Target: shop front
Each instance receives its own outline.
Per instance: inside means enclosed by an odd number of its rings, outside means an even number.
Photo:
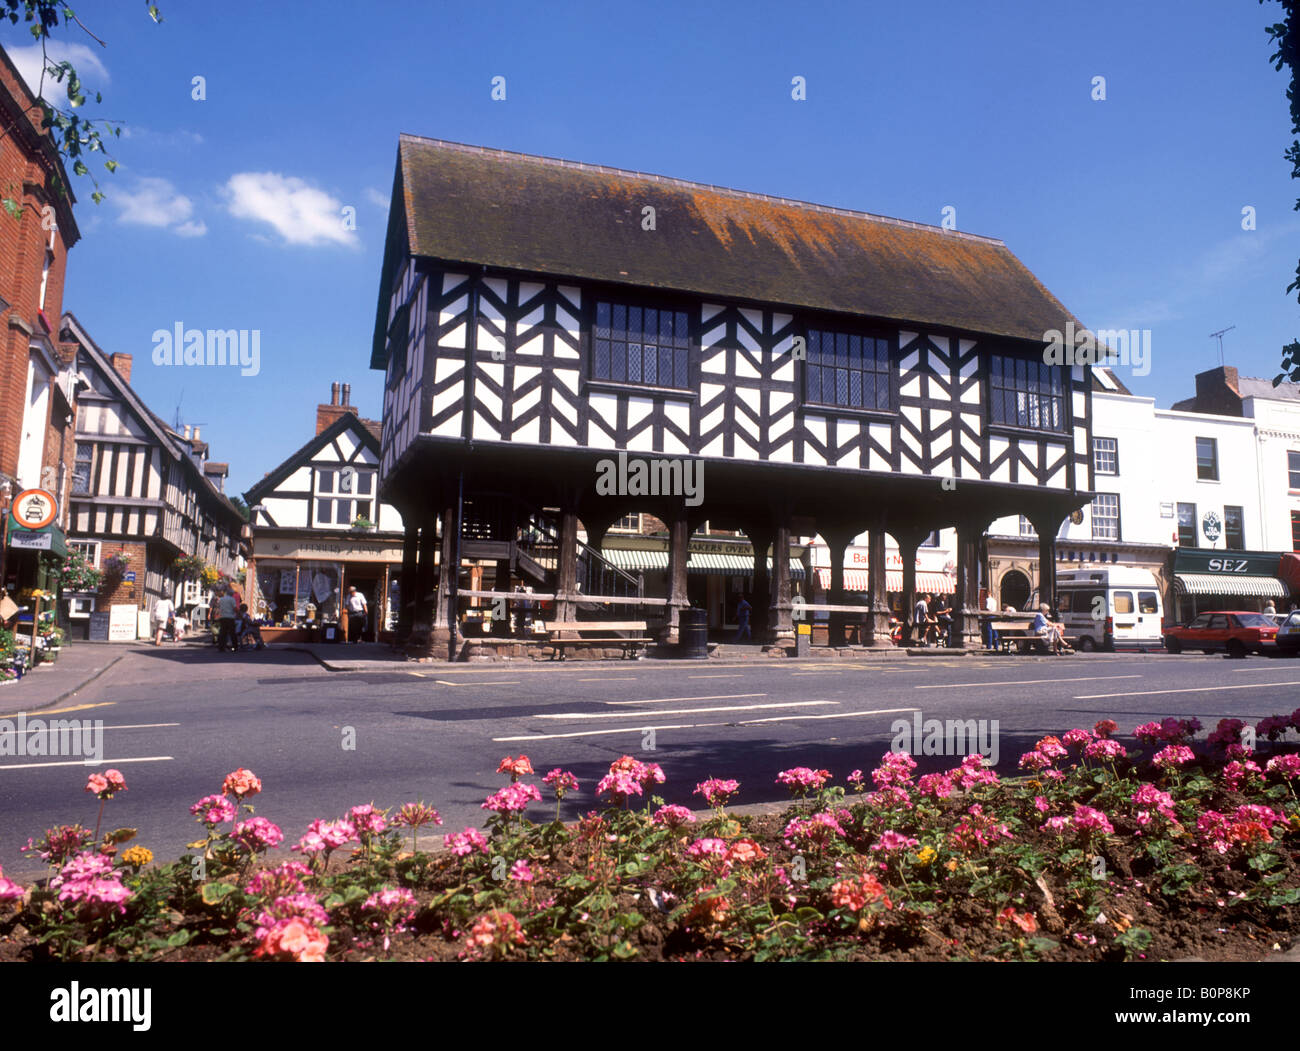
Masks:
[[[1171,621],[1185,624],[1200,612],[1216,610],[1262,611],[1271,603],[1279,613],[1291,608],[1293,591],[1284,578],[1288,556],[1276,552],[1228,551],[1218,549],[1177,548],[1173,553],[1172,564],[1173,589],[1167,606],[1173,613]]]
[[[395,593],[401,565],[401,539],[346,535],[333,538],[281,535],[264,528],[257,531],[248,568],[248,582],[257,584],[246,589],[251,612],[264,621],[263,636],[267,642],[312,641],[343,641],[348,629],[344,598],[353,586],[365,597],[368,613],[360,636],[367,641],[388,641],[395,627],[398,597]]]
[[[916,593],[918,597],[929,594],[938,601],[956,592],[955,561],[952,553],[943,548],[919,547],[916,558]],[[865,546],[848,546],[844,552],[844,588],[850,604],[862,603],[865,617],[870,608],[868,571],[869,567],[869,548]],[[886,595],[892,618],[904,621],[904,564],[899,548],[886,545]],[[812,548],[813,582],[811,604],[830,604],[831,572],[829,547],[816,545]],[[823,644],[827,639],[829,614],[824,611],[813,611],[813,644]],[[850,642],[855,638],[855,624],[850,623],[848,627]]]
[[[742,598],[754,601],[754,557],[752,545],[742,541],[723,541],[695,538],[688,543],[687,578],[687,597],[692,607],[707,609],[709,630],[721,632],[732,631],[738,627],[738,607]],[[645,597],[665,597],[668,589],[667,576],[669,561],[667,537],[636,537],[618,541],[630,546],[604,547],[600,554],[613,565],[628,572],[641,574],[645,581]],[[792,545],[788,554],[793,594],[806,596],[806,548]],[[772,560],[770,556],[767,560],[768,574],[772,572]]]

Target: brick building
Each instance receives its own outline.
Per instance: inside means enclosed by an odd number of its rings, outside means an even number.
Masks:
[[[52,585],[51,567],[62,558],[68,511],[66,498],[71,469],[72,435],[77,383],[65,350],[57,342],[68,253],[80,236],[72,211],[74,200],[53,139],[41,130],[42,108],[7,55],[0,48],[0,196],[6,203],[0,214],[0,504],[6,507],[14,494],[28,488],[45,488],[59,499],[59,518],[48,528],[52,536],[45,550],[22,549],[11,542],[12,522],[6,517],[3,550],[0,554],[0,583],[8,592]]]

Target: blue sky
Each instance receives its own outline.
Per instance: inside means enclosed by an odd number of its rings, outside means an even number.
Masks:
[[[109,46],[61,28],[88,85],[105,95],[90,111],[124,121],[128,129],[112,148],[121,168],[99,180],[109,199],[95,206],[87,179],[75,180],[82,239],[70,256],[65,302],[103,348],[135,355],[133,385],[161,417],[201,425],[213,458],[231,462],[230,492],[242,492],[310,437],[331,381],[349,382],[362,414],[380,417],[382,375],[367,368],[397,137],[402,132],[647,171],[937,224],[951,206],[959,229],[1001,238],[1064,304],[1093,328],[1150,329],[1150,375],[1120,374],[1131,389],[1165,406],[1192,393],[1192,374],[1219,363],[1212,331],[1229,326],[1224,359],[1247,375],[1274,376],[1283,345],[1300,336],[1299,307],[1284,291],[1300,255],[1299,188],[1281,154],[1290,141],[1284,74],[1272,70],[1264,25],[1279,17],[1277,4],[1168,0],[1060,5],[1037,2],[943,3],[541,4],[161,3],[164,23],[154,26],[139,3],[85,2],[76,12]],[[261,373],[152,365],[153,332],[175,326],[261,330]],[[0,41],[19,62],[30,36],[5,23]],[[807,78],[807,101],[791,99],[793,76]],[[506,76],[506,101],[489,98],[495,75]],[[193,77],[205,77],[206,100],[193,100]],[[1255,208],[1256,230],[1241,229],[1245,206]],[[1096,76],[1105,77],[1105,101],[1091,98]],[[341,208],[355,208],[355,230],[345,230]]]

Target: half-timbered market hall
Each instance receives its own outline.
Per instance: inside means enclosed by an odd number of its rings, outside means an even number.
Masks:
[[[799,577],[816,575],[805,550],[818,536],[827,548],[829,641],[844,643],[846,548],[862,552],[869,617],[856,642],[888,643],[889,579],[904,613],[918,590],[917,551],[936,530],[956,530],[956,558],[947,574],[966,640],[978,639],[980,538],[995,519],[1021,514],[1036,527],[1043,593],[1050,594],[1057,525],[1092,498],[1089,367],[1046,363],[1048,333],[1084,327],[998,239],[879,216],[647,174],[403,135],[400,141],[370,365],[386,373],[379,488],[404,522],[400,632],[418,650],[445,655],[458,619],[529,587],[556,620],[641,618],[661,644],[676,644],[683,612],[694,604],[720,626],[742,593],[750,604],[755,638],[784,649],[810,608]],[[630,521],[655,521],[664,554],[652,559],[648,541],[614,540]],[[710,544],[721,536],[727,558],[711,564]],[[718,576],[724,585],[696,586],[696,576]],[[471,581],[469,566],[491,567]]]

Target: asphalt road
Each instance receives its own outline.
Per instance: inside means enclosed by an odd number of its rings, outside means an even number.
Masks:
[[[1300,660],[1156,655],[1081,655],[1074,657],[907,658],[886,662],[707,661],[567,662],[562,666],[527,663],[461,666],[399,665],[367,673],[328,672],[306,654],[272,650],[224,656],[204,647],[135,651],[65,705],[30,715],[104,721],[102,763],[122,770],[130,790],[108,802],[104,825],[138,827],[139,841],[161,858],[177,857],[201,831],[187,810],[200,797],[217,792],[225,774],[239,766],[251,768],[265,784],[256,810],[284,828],[287,847],[315,817],[339,817],[349,806],[372,801],[385,808],[420,798],[441,810],[445,831],[483,822],[482,800],[505,782],[495,771],[500,757],[527,752],[539,776],[557,765],[577,773],[582,789],[563,811],[568,818],[594,806],[594,787],[612,759],[626,752],[660,764],[668,777],[660,792],[668,801],[701,807],[693,786],[711,775],[740,780],[739,804],[781,800],[776,772],[795,765],[829,769],[841,780],[852,768],[871,769],[891,744],[895,720],[982,720],[990,733],[996,720],[1000,772],[1014,772],[1017,759],[1039,736],[1114,718],[1125,740],[1138,723],[1168,715],[1199,717],[1209,730],[1224,715],[1251,720],[1300,707]],[[88,768],[78,756],[0,756],[0,864],[9,876],[42,871],[18,853],[22,842],[53,824],[78,821],[93,828],[98,802],[83,791]],[[919,757],[920,772],[954,766],[954,756]],[[533,806],[529,816],[544,821],[554,803]]]

